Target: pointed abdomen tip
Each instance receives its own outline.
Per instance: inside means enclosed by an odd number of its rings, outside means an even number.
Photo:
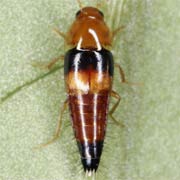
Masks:
[[[88,158],[86,159],[82,159],[82,163],[84,168],[84,170],[87,174],[87,171],[89,175],[90,173],[91,172],[96,172],[97,169],[99,164],[100,160],[99,158]]]

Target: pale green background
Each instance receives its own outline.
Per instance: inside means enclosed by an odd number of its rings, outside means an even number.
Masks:
[[[114,89],[121,94],[122,100],[118,109],[115,114],[116,118],[125,124],[125,128],[121,128],[110,122],[108,126],[105,146],[97,176],[97,179],[110,180],[180,180],[180,174],[180,49],[180,4],[178,0],[130,0],[124,1],[123,11],[120,12],[122,0],[112,0],[110,4],[104,3],[104,12],[109,25],[113,28],[123,25],[127,26],[122,33],[116,37],[113,50],[115,61],[120,63],[124,69],[128,80],[132,82],[142,82],[144,86],[130,86],[119,83],[119,77],[116,71]],[[47,61],[51,58],[64,53],[63,39],[59,38],[50,30],[54,27],[59,27],[62,31],[66,31],[73,19],[78,7],[76,0],[0,0],[0,95],[1,99],[0,110],[0,180],[75,180],[84,179],[77,149],[73,136],[68,113],[66,113],[62,136],[60,140],[39,151],[32,151],[33,147],[40,143],[45,142],[51,137],[55,129],[59,112],[59,108],[65,98],[63,78],[63,70],[54,70],[50,75],[42,76],[48,72],[30,66],[33,61]],[[5,100],[6,94],[14,89],[20,90]],[[84,1],[84,5],[94,5],[93,1]],[[31,80],[43,77],[31,84]],[[28,83],[24,88],[16,89],[24,84]]]

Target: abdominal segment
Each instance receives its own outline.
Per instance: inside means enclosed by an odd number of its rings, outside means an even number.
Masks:
[[[93,143],[96,141],[100,141],[104,140],[105,131],[107,115],[108,102],[109,96],[109,91],[105,91],[101,93],[93,93],[81,94],[83,93],[71,94],[69,96],[69,102],[71,114],[73,125],[75,136],[78,141],[82,143],[85,141],[89,143]]]
[[[111,58],[108,58],[109,62],[101,62],[104,60],[102,56],[98,57],[98,53],[94,53],[84,52],[80,52],[75,54],[71,54],[66,57],[65,61],[65,74],[66,86],[68,94],[70,112],[75,136],[81,156],[81,159],[85,170],[95,170],[96,172],[99,162],[102,151],[105,134],[108,111],[109,94],[111,90],[112,82],[112,65]],[[84,60],[86,64],[81,65]],[[84,53],[88,54],[84,58]]]

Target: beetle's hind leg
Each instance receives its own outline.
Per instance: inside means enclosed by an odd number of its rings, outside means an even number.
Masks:
[[[62,121],[63,115],[65,110],[66,110],[68,102],[68,98],[65,102],[64,100],[64,103],[61,109],[60,114],[59,120],[57,126],[55,133],[52,139],[50,140],[46,143],[41,144],[33,148],[36,149],[40,149],[47,146],[48,145],[56,141],[60,136]]]
[[[117,101],[113,106],[109,112],[109,115],[113,121],[114,122],[116,123],[114,124],[120,125],[118,126],[124,127],[124,124],[116,120],[114,116],[113,115],[113,114],[118,106],[120,102],[121,98],[119,94],[117,92],[113,91],[111,91],[111,96],[117,99]]]

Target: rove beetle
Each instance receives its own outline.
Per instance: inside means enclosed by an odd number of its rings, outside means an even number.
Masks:
[[[75,19],[67,33],[65,34],[56,29],[56,33],[63,37],[66,43],[71,46],[71,49],[66,52],[64,59],[64,76],[67,95],[67,98],[61,110],[58,126],[53,138],[45,144],[41,144],[40,147],[46,146],[54,141],[59,137],[61,127],[62,115],[68,104],[69,107],[72,125],[80,154],[83,167],[86,174],[90,175],[97,170],[102,152],[106,129],[108,113],[113,121],[117,122],[113,115],[113,113],[117,107],[120,101],[120,96],[112,88],[114,67],[118,68],[123,83],[128,83],[125,79],[124,73],[120,65],[114,63],[112,54],[107,48],[111,46],[114,36],[124,27],[120,27],[111,32],[105,22],[103,13],[97,7],[82,7],[82,4],[77,0],[80,6],[80,10],[76,14]],[[117,99],[117,101],[109,111],[109,101],[111,96]],[[50,68],[62,57],[59,57],[52,60],[46,67]]]

